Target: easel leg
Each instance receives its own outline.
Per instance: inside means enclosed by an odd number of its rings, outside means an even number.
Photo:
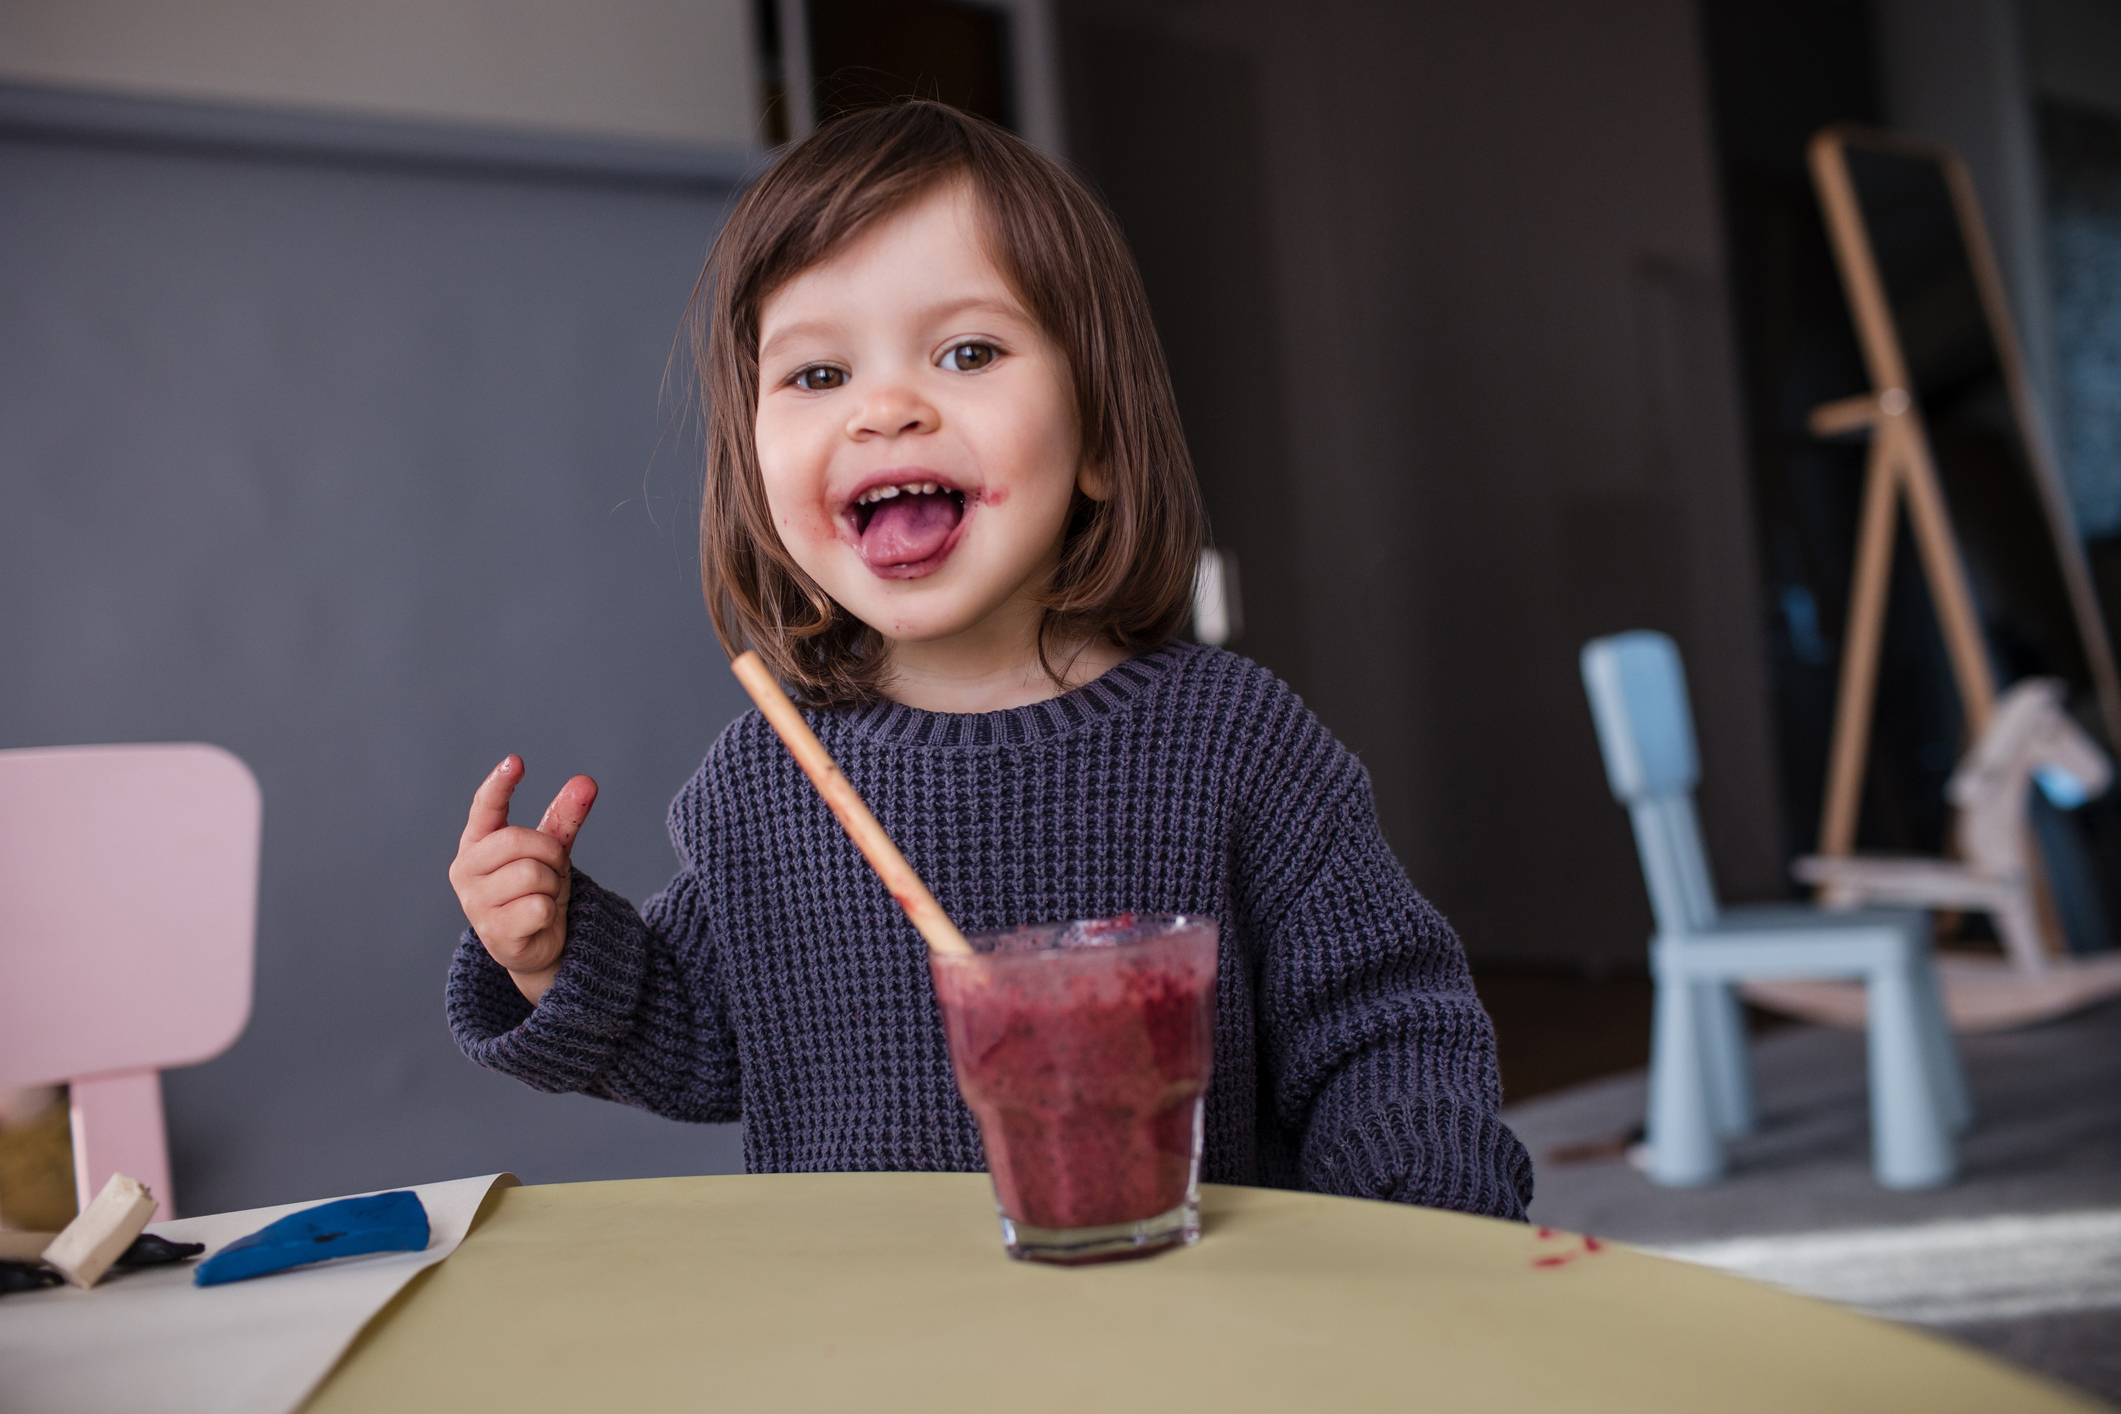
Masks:
[[[1987,646],[1927,444],[1918,427],[1908,424],[1904,415],[1882,419],[1876,440],[1893,444],[1905,468],[1901,479],[1905,487],[1910,520],[1961,696],[1968,742],[1978,739],[1993,714],[1996,690]]]
[[[1862,779],[1866,760],[1898,504],[1898,479],[1891,439],[1881,428],[1873,438],[1867,463],[1865,496],[1845,631],[1835,723],[1818,853],[1830,857],[1848,855],[1853,848]]]

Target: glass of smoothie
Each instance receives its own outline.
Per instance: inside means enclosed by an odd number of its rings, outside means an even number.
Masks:
[[[1126,915],[1109,919],[1035,925],[970,934],[971,954],[930,953],[930,964],[958,1084],[980,1125],[1007,1251],[1014,1258],[1067,1264],[1125,1259],[1196,1241],[1204,1095],[1210,1078],[1218,932],[1216,921],[1192,916]]]

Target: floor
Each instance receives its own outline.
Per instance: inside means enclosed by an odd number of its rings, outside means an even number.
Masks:
[[[2121,1403],[2121,1002],[2023,1031],[1961,1039],[1981,1119],[1961,1144],[1962,1176],[1951,1186],[1923,1193],[1892,1193],[1871,1182],[1862,1036],[1790,1024],[1756,1036],[1753,1050],[1764,1121],[1758,1133],[1732,1144],[1727,1180],[1691,1191],[1655,1188],[1626,1160],[1644,1114],[1645,1077],[1641,1069],[1555,1088],[1533,1088],[1568,1066],[1544,1050],[1612,1054],[1620,1039],[1606,1036],[1573,1049],[1551,1022],[1565,988],[1481,981],[1500,1034],[1510,1121],[1533,1153],[1539,1177],[1534,1220],[1658,1248],[1932,1328]],[[1635,1055],[1646,1051],[1648,983],[1638,979],[1630,1005],[1640,1012]],[[1585,1006],[1621,997],[1627,982],[1585,984]]]

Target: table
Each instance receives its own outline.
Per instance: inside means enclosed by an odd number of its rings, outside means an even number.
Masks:
[[[1068,1270],[1011,1262],[1002,1254],[985,1175],[863,1174],[686,1178],[514,1188],[495,1192],[463,1246],[385,1309],[306,1408],[308,1414],[355,1411],[810,1410],[995,1414],[1356,1409],[1698,1411],[2084,1411],[2098,1405],[1954,1343],[1722,1274],[1564,1233],[1396,1205],[1238,1187],[1204,1187],[1202,1243],[1144,1261]]]

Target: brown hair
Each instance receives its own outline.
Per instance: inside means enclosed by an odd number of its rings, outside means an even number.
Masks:
[[[849,113],[794,146],[738,201],[709,255],[688,316],[707,418],[707,474],[701,514],[701,571],[707,606],[726,652],[754,648],[799,697],[815,706],[872,701],[888,670],[880,635],[837,605],[792,559],[772,523],[756,449],[759,323],[763,304],[784,284],[948,180],[965,179],[979,198],[992,256],[1071,369],[1085,463],[1101,469],[1109,496],[1100,502],[1076,493],[1058,568],[1046,594],[1038,646],[1103,635],[1128,652],[1149,649],[1172,637],[1187,617],[1206,522],[1162,353],[1138,271],[1113,218],[1081,182],[1020,139],[984,120],[927,100]]]

